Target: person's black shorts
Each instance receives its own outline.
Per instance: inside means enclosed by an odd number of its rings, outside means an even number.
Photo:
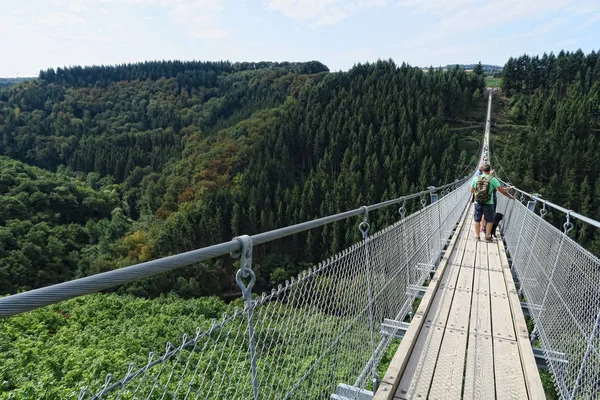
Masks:
[[[481,222],[483,216],[485,216],[486,221],[495,221],[495,213],[493,204],[485,204],[481,205],[476,202],[475,205],[474,216],[475,222]]]

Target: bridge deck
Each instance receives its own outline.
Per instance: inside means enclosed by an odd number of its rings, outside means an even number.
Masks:
[[[473,206],[468,208],[416,314],[415,318],[388,370],[375,399],[544,399],[545,397],[528,337],[527,329],[502,242],[489,243],[472,239]]]

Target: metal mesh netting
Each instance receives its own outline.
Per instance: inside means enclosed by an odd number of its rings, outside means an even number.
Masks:
[[[563,399],[600,399],[600,260],[525,206],[517,201],[511,201],[499,195],[498,212],[504,213],[503,231],[513,262],[513,267],[520,281],[521,289],[535,324],[536,331],[546,355],[548,364],[555,378],[557,389]]]
[[[380,326],[385,318],[402,321],[411,308],[417,292],[410,287],[424,283],[465,208],[469,195],[467,185],[462,185],[432,204],[330,258],[262,297],[246,304],[245,309],[226,316],[207,331],[198,331],[193,338],[184,338],[180,346],[168,345],[163,356],[150,355],[147,364],[141,368],[131,365],[124,377],[117,380],[109,376],[103,387],[94,392],[83,389],[79,399],[283,399],[288,398],[311,399],[329,398],[341,382],[365,389],[372,377],[371,371],[385,353],[395,333]],[[255,360],[251,360],[249,330],[253,326]],[[248,324],[250,310],[253,323]]]

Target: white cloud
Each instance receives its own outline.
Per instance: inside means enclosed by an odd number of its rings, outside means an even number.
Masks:
[[[203,39],[218,40],[226,38],[230,36],[231,32],[230,30],[217,28],[210,28],[205,27],[195,30],[191,30],[187,33],[191,36]]]
[[[540,36],[556,30],[559,26],[568,24],[571,19],[581,14],[581,8],[591,10],[597,7],[594,0],[493,0],[485,2],[478,0],[457,0],[450,2],[443,0],[403,0],[397,5],[411,14],[424,14],[430,17],[435,21],[418,32],[411,38],[403,39],[395,44],[402,48],[412,48],[434,46],[441,39],[446,39],[460,35],[464,37],[465,33],[476,32],[478,36],[492,36],[506,33],[502,27],[512,23],[527,22],[532,29],[525,35],[530,36]]]
[[[600,23],[600,13],[596,13],[598,14],[593,15],[588,18],[579,26],[579,30],[589,28],[587,27],[597,24],[599,21]]]
[[[58,11],[54,11],[56,12],[51,12],[36,18],[35,19],[35,23],[45,25],[55,26],[74,25],[81,25],[85,23],[85,20],[79,16],[75,14]]]
[[[161,7],[165,9],[170,19],[176,23],[190,36],[206,39],[218,40],[229,36],[232,32],[223,25],[223,4],[225,0],[100,0],[103,5],[99,11],[106,15],[108,12],[105,6],[109,5],[134,7],[138,8]],[[50,13],[54,15],[44,18],[40,23],[50,23],[56,25],[60,24],[61,17],[66,17],[66,24],[83,23],[83,19],[76,14],[80,14],[92,7],[98,7],[98,0],[52,0],[52,4],[67,10],[73,13],[60,12]]]
[[[382,7],[388,5],[388,0],[267,0],[265,2],[267,9],[280,12],[287,17],[301,21],[311,21],[311,26],[316,27],[335,24],[356,13],[360,10],[369,8]]]
[[[223,9],[223,0],[177,0],[173,1],[163,0],[157,0],[164,6],[170,9],[169,13],[172,19],[181,24],[190,36],[204,39],[217,40],[225,38],[231,35],[231,30],[224,27],[222,15]],[[127,1],[150,2],[154,0],[129,0]]]

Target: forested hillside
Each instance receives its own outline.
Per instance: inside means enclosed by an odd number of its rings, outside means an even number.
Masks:
[[[540,193],[551,201],[600,221],[600,55],[594,51],[587,55],[580,50],[576,52],[561,52],[557,55],[530,56],[526,55],[509,59],[504,69],[502,88],[509,99],[506,111],[509,123],[498,130],[499,134],[493,146],[492,157],[496,156],[501,168],[501,176],[527,191]],[[576,225],[573,237],[596,253],[600,255],[600,233],[581,223]],[[564,214],[548,215],[557,224],[564,224]]]
[[[35,78],[0,78],[0,88],[3,87],[7,87],[18,83],[27,80],[31,80]]]
[[[0,294],[8,294],[84,276],[228,240],[239,234],[252,234],[384,200],[452,180],[464,173],[470,159],[459,145],[460,134],[449,129],[446,121],[468,120],[467,112],[483,104],[483,76],[461,70],[424,72],[417,68],[383,61],[357,66],[345,73],[329,73],[321,63],[194,63],[160,62],[107,67],[81,67],[42,71],[39,79],[0,89]],[[117,293],[87,296],[0,321],[0,399],[53,399],[76,398],[78,388],[87,383],[99,388],[106,374],[124,372],[129,361],[145,364],[148,351],[163,352],[165,343],[210,325],[210,320],[240,304],[233,259],[225,257],[120,288]],[[256,248],[253,265],[257,275],[256,292],[264,291],[359,239],[354,219]],[[392,209],[370,215],[374,230],[397,218]],[[194,298],[210,295],[239,299],[228,304],[214,297]]]
[[[243,233],[252,234],[391,198],[455,179],[466,167],[465,155],[457,166],[460,153],[457,136],[449,132],[446,119],[461,119],[470,106],[482,101],[483,77],[460,70],[423,72],[418,68],[381,61],[374,64],[357,65],[347,73],[329,73],[321,63],[201,63],[159,62],[106,67],[79,67],[41,71],[39,80],[25,82],[0,91],[0,133],[2,217],[4,241],[0,250],[3,277],[2,294],[38,287],[224,241]],[[297,273],[307,264],[339,251],[359,237],[353,221],[260,247],[256,253],[257,289],[261,290]],[[226,258],[121,289],[145,297],[173,291],[185,297],[236,292],[233,261]],[[374,215],[376,226],[392,216],[392,210]]]

